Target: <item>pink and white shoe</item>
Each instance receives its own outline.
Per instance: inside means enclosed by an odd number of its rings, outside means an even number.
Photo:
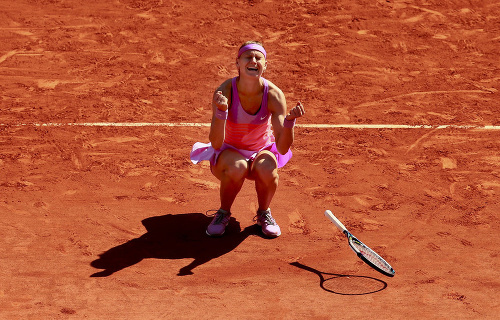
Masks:
[[[206,230],[206,234],[210,236],[215,237],[221,236],[224,234],[226,226],[228,225],[230,219],[231,213],[221,209],[219,209],[214,215],[213,219],[209,225]]]
[[[274,238],[279,236],[281,235],[281,231],[279,226],[274,219],[271,214],[271,211],[269,207],[267,210],[263,211],[258,211],[256,216],[257,224],[262,227],[262,231],[264,235]]]

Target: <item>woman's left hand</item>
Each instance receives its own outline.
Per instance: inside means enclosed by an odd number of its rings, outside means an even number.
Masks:
[[[291,109],[289,113],[286,117],[286,120],[291,121],[304,115],[305,114],[305,110],[304,107],[300,101],[299,101],[295,107]]]

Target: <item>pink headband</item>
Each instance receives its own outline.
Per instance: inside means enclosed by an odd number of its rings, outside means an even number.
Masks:
[[[238,55],[238,59],[245,51],[252,50],[257,50],[264,54],[264,57],[267,58],[267,55],[265,49],[260,45],[252,43],[244,46],[239,50]]]

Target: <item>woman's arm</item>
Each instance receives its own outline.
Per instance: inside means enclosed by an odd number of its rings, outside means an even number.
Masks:
[[[224,141],[225,135],[225,125],[228,111],[229,107],[229,100],[231,96],[231,79],[228,79],[217,88],[214,93],[212,101],[212,118],[210,131],[209,135],[209,139],[213,148],[216,149],[220,149]]]
[[[270,84],[268,109],[271,113],[271,121],[275,137],[277,150],[281,154],[286,154],[294,141],[294,131],[293,126],[295,119],[301,117],[306,112],[303,106],[299,101],[297,104],[288,114],[286,111],[286,100],[284,94],[279,88],[272,84]]]

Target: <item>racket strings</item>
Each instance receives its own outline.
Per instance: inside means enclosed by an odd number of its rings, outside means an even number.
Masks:
[[[360,253],[362,255],[373,264],[379,268],[389,273],[392,273],[392,267],[381,257],[370,248],[363,244],[364,243],[359,243],[355,241],[350,242]]]

